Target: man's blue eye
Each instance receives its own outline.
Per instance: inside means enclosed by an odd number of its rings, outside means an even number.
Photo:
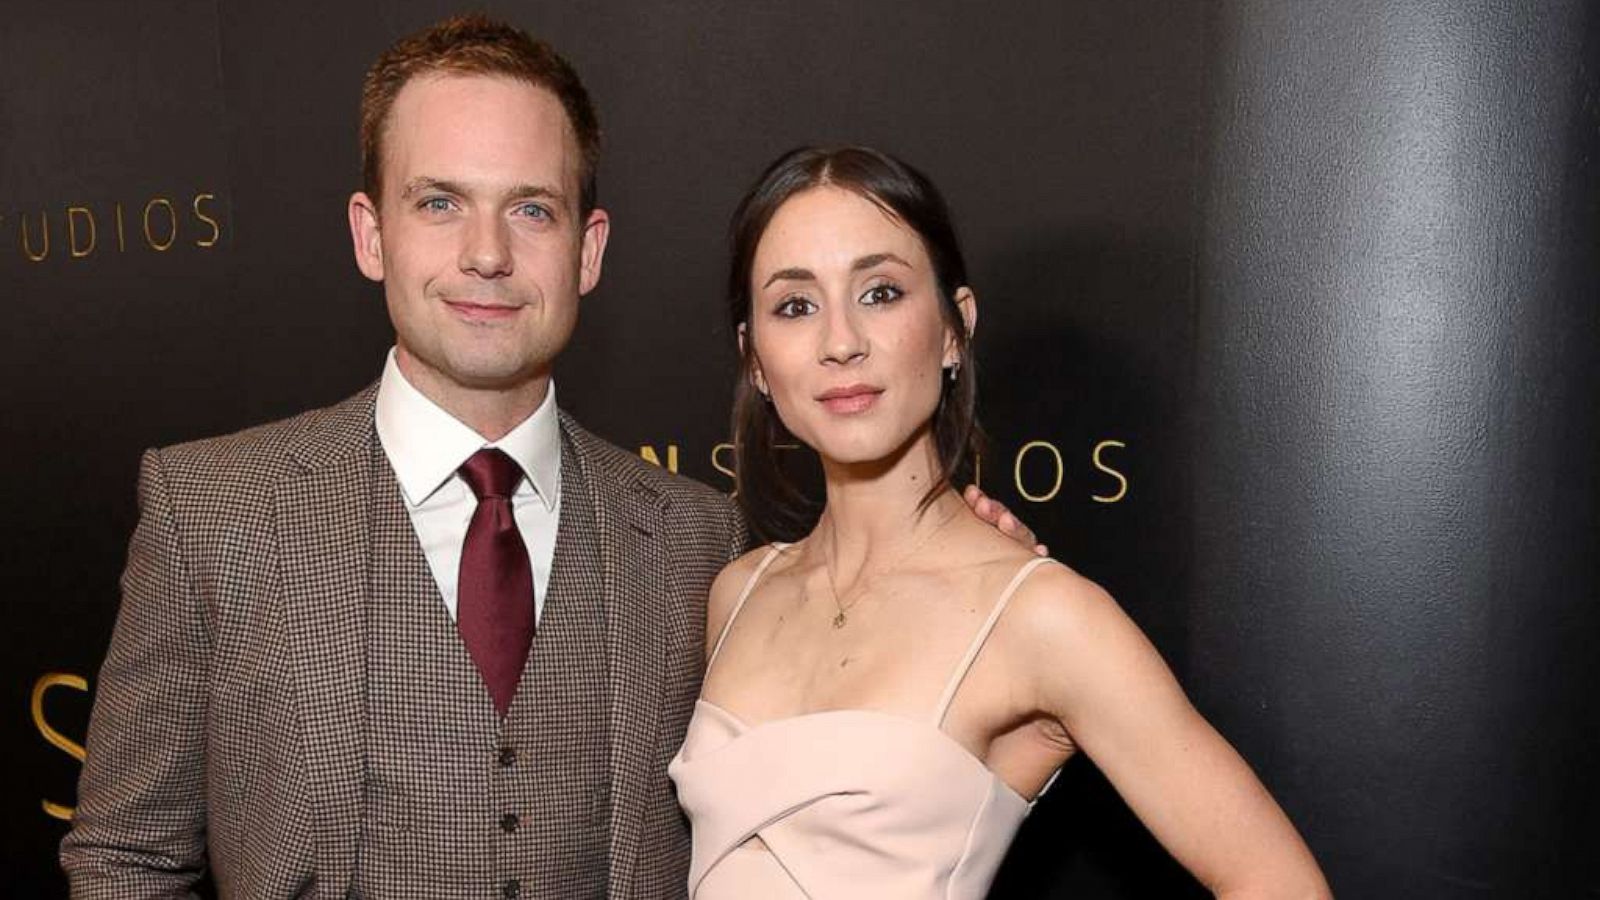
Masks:
[[[421,205],[423,209],[433,212],[441,212],[448,211],[450,207],[450,202],[447,198],[439,197],[432,197],[424,200]]]
[[[519,210],[522,215],[538,219],[545,219],[550,218],[550,214],[549,210],[539,204],[531,203],[521,205]]]

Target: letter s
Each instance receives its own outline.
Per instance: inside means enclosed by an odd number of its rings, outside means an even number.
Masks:
[[[1108,496],[1092,495],[1092,499],[1101,503],[1115,503],[1121,501],[1126,495],[1128,491],[1128,480],[1122,473],[1104,464],[1101,458],[1101,451],[1107,447],[1126,448],[1126,443],[1115,440],[1104,440],[1095,446],[1092,456],[1094,466],[1099,470],[1108,474],[1117,479],[1119,487],[1116,493]]]
[[[52,672],[41,676],[34,685],[31,700],[31,712],[34,723],[46,742],[67,753],[81,763],[85,757],[85,751],[82,746],[59,732],[46,721],[43,706],[44,695],[53,687],[66,687],[85,692],[89,687],[85,678],[73,674]],[[65,821],[71,821],[75,808],[54,803],[48,800],[41,800],[42,808],[47,815]]]

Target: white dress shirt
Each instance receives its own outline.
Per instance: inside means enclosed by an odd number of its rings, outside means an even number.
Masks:
[[[539,408],[500,440],[490,442],[431,401],[404,378],[391,348],[376,397],[376,432],[397,479],[409,516],[451,619],[456,616],[460,562],[466,531],[478,501],[457,470],[472,454],[486,447],[497,447],[514,459],[526,476],[512,496],[514,516],[529,554],[535,592],[535,622],[542,612],[554,551],[560,504],[560,442],[554,382]]]

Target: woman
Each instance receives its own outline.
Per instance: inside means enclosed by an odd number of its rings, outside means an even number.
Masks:
[[[701,900],[755,897],[982,898],[1029,805],[1069,756],[1085,751],[1169,852],[1219,896],[1326,896],[1328,889],[1306,846],[1244,762],[1190,705],[1154,649],[1104,590],[1058,563],[1039,557],[976,518],[950,485],[973,451],[975,395],[970,341],[978,310],[944,201],[921,173],[873,149],[801,149],[778,159],[741,203],[733,222],[730,300],[744,365],[735,411],[739,496],[759,530],[805,536],[749,553],[720,574],[709,601],[707,676],[685,742],[670,770],[695,833],[689,893]],[[825,483],[826,504],[807,532],[805,502],[781,471],[774,445],[792,436],[818,453]]]

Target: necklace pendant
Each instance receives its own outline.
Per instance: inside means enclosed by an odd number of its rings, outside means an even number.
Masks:
[[[844,612],[840,610],[832,620],[833,628],[838,629],[842,628],[846,623],[846,616]]]

